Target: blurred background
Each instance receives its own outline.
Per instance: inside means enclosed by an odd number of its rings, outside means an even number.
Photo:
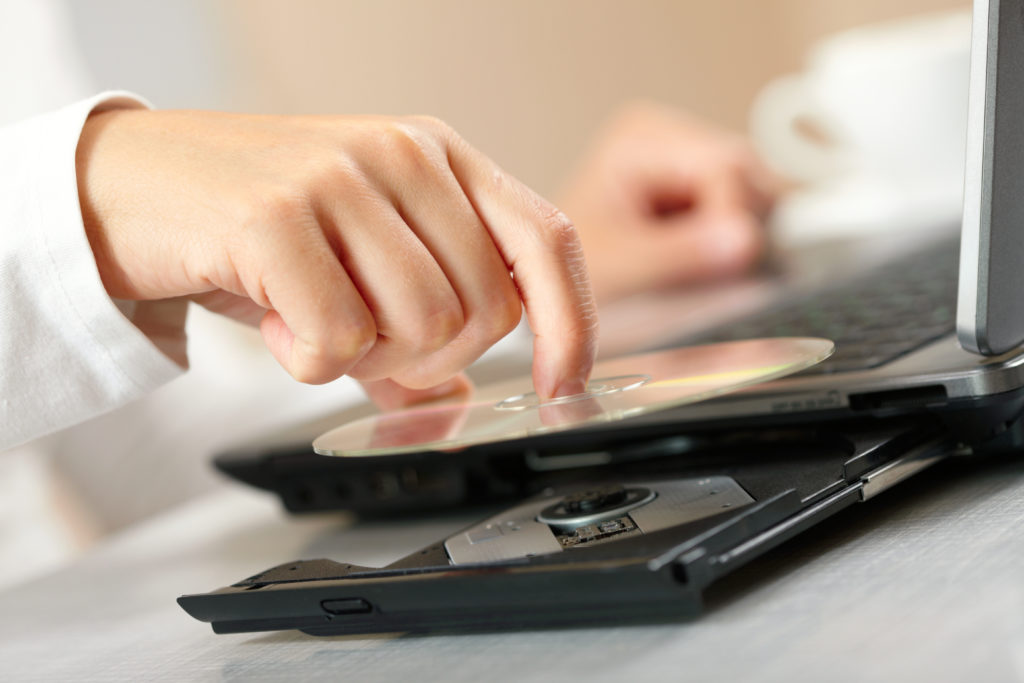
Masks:
[[[446,120],[467,139],[529,185],[552,199],[601,124],[623,103],[641,97],[687,110],[740,133],[750,130],[751,112],[766,85],[787,74],[813,70],[812,47],[840,30],[970,7],[961,0],[632,0],[485,0],[175,0],[85,0],[54,4],[77,51],[84,92],[127,88],[163,108],[190,108],[269,113],[431,114]],[[103,536],[225,483],[211,472],[208,461],[216,449],[333,406],[362,400],[349,383],[307,388],[291,381],[262,349],[257,336],[200,311],[189,320],[192,372],[136,404],[21,449],[21,460],[9,453],[0,472],[0,559],[18,558],[18,563],[1,562],[0,583],[15,581],[75,555]],[[969,18],[954,24],[955,60],[929,59],[927,71],[907,70],[897,85],[928,80],[951,84],[953,105],[943,108],[953,130],[963,131],[961,98],[965,89]],[[840,215],[831,199],[819,213],[797,202],[791,216],[817,227],[820,217]],[[941,217],[954,219],[959,199],[955,186]],[[243,342],[230,347],[208,341],[232,334]],[[861,187],[843,191],[863,207]],[[962,142],[952,139],[948,148],[962,154]],[[896,63],[883,54],[883,71]],[[859,100],[875,99],[849,88]],[[908,46],[900,33],[891,42]],[[865,216],[848,211],[863,226]]]
[[[773,78],[802,68],[808,48],[822,37],[850,27],[928,12],[969,7],[963,0],[653,0],[516,0],[512,2],[465,0],[217,0],[92,0],[69,3],[81,50],[99,86],[125,88],[141,93],[163,108],[207,108],[270,113],[339,113],[432,114],[445,120],[475,145],[543,194],[551,196],[601,122],[622,102],[637,97],[654,99],[686,109],[740,131],[747,130],[750,107],[760,89]]]

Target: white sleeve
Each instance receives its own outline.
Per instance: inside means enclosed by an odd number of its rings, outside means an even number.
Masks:
[[[125,93],[104,93],[48,114],[0,128],[0,370],[0,450],[87,419],[138,398],[180,374],[184,370],[159,350],[123,313],[103,288],[83,226],[77,188],[75,154],[83,124],[91,112],[99,108],[144,107],[145,103]]]

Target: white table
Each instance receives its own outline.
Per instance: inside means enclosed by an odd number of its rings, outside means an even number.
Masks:
[[[181,611],[173,601],[180,593],[208,591],[290,559],[328,556],[367,565],[384,564],[472,520],[454,517],[358,525],[338,515],[299,519],[285,517],[270,498],[237,488],[202,499],[119,535],[73,566],[0,595],[0,679],[5,681],[366,680],[522,681],[551,680],[624,681],[645,680],[850,680],[1007,681],[1024,679],[1024,459],[993,462],[960,462],[941,465],[863,505],[854,508],[749,566],[717,589],[703,618],[678,624],[433,637],[399,636],[316,638],[293,632],[219,636]]]

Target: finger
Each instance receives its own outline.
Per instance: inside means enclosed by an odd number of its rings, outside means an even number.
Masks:
[[[225,316],[242,323],[254,327],[259,326],[267,310],[246,296],[238,295],[222,289],[218,289],[213,291],[191,296],[191,299],[205,308],[215,313]]]
[[[768,216],[783,188],[781,179],[764,164],[747,142],[738,139],[723,144],[711,151],[711,159],[707,166],[707,181],[717,183],[741,190],[741,194],[725,197],[730,202],[738,201],[762,220]]]
[[[596,354],[596,310],[590,288],[582,249],[575,229],[564,215],[460,139],[453,138],[449,148],[449,161],[454,175],[485,226],[514,277],[534,335],[533,379],[537,393],[544,397],[574,394],[584,391]]]
[[[732,210],[687,215],[674,222],[648,241],[642,260],[650,277],[656,277],[661,281],[651,284],[661,286],[694,282],[732,276],[746,271],[756,263],[764,247],[765,235],[759,220],[749,212]]]
[[[778,193],[778,187],[773,176],[746,145],[737,141],[727,141],[705,148],[694,148],[690,142],[670,148],[652,148],[641,157],[641,165],[633,175],[641,193],[647,195],[656,215],[666,215],[684,209],[699,210],[703,208],[750,211],[762,218],[768,214]]]
[[[753,199],[750,194],[750,189],[742,173],[732,166],[724,165],[705,167],[695,180],[699,197],[697,209],[712,213],[730,213],[739,210],[749,210]]]
[[[472,390],[473,384],[465,374],[459,373],[439,385],[425,389],[411,389],[389,379],[371,382],[360,382],[368,396],[378,408],[384,411],[396,410],[431,401],[447,399],[468,397]]]
[[[731,165],[724,165],[708,169],[699,179],[700,195],[693,217],[709,230],[717,233],[717,240],[710,240],[710,233],[701,235],[708,267],[713,270],[711,274],[730,275],[746,270],[757,262],[766,245],[765,220],[771,209],[771,199],[752,186],[753,180],[744,169]]]
[[[464,326],[462,307],[444,272],[392,205],[384,197],[368,202],[346,202],[342,196],[333,196],[325,201],[321,219],[326,226],[340,261],[361,294],[375,321],[377,340],[373,347],[348,373],[358,380],[373,381],[393,377],[422,362],[425,357],[446,345],[459,334]],[[426,388],[446,378],[441,377],[415,388]]]
[[[522,315],[522,303],[507,266],[488,232],[445,162],[442,171],[423,176],[420,183],[404,183],[397,188],[393,198],[402,216],[442,269],[460,302],[464,320],[464,328],[450,343],[392,378],[399,382],[414,387],[429,387],[448,378],[468,366],[493,345],[516,327]]]
[[[786,189],[786,182],[766,165],[750,144],[745,143],[740,146],[737,155],[739,159],[737,165],[753,199],[752,206],[763,219],[769,213],[778,199]]]
[[[296,379],[309,383],[324,383],[345,374],[368,350],[376,340],[374,320],[353,283],[336,259],[315,218],[303,216],[296,220],[292,214],[276,217],[288,223],[291,229],[267,231],[265,239],[250,246],[236,262],[257,264],[255,268],[239,274],[249,297],[266,310],[259,326],[266,344],[276,359]]]

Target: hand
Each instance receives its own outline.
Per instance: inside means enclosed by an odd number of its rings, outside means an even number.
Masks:
[[[371,383],[389,379],[403,389],[424,390],[446,382],[517,325],[524,305],[535,336],[533,374],[537,392],[549,396],[582,392],[595,352],[595,312],[577,232],[561,213],[479,153],[438,120],[422,118],[268,117],[192,112],[118,110],[94,114],[87,122],[78,149],[79,190],[86,230],[106,290],[114,298],[161,303],[186,296],[218,312],[259,325],[267,347],[296,380],[320,384],[345,374]],[[393,391],[396,401],[408,402],[420,395]]]
[[[560,204],[578,225],[597,301],[607,301],[643,291],[734,275],[745,271],[758,261],[764,242],[763,222],[777,194],[776,182],[741,138],[655,104],[634,104],[614,118],[569,183]]]

